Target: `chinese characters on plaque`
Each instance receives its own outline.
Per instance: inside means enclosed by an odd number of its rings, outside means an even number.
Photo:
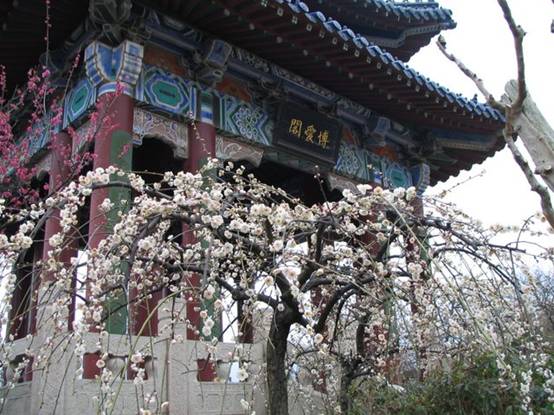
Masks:
[[[329,130],[323,130],[319,131],[313,124],[308,125],[303,131],[303,120],[293,118],[290,121],[289,133],[293,134],[299,138],[304,140],[309,143],[316,144],[325,149],[329,144]]]
[[[315,111],[311,111],[291,103],[287,103],[281,105],[275,131],[274,140],[275,144],[302,153],[329,163],[334,163],[337,156],[341,130],[340,125],[337,121]]]

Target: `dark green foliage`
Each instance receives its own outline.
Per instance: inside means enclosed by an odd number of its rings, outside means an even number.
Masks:
[[[494,354],[484,354],[470,362],[462,361],[455,363],[449,371],[438,371],[428,376],[423,382],[413,381],[403,385],[405,391],[401,392],[390,386],[374,381],[367,381],[359,383],[352,392],[355,410],[351,411],[351,415],[369,414],[374,415],[396,414],[401,415],[442,415],[446,414],[459,415],[506,415],[525,415],[529,413],[522,410],[521,398],[519,391],[520,373],[526,369],[521,361],[512,357],[510,364],[518,380],[512,381],[500,380],[501,372],[497,366]],[[554,404],[548,403],[546,394],[542,386],[545,380],[534,376],[531,388],[531,402],[530,407],[535,415],[554,415]]]

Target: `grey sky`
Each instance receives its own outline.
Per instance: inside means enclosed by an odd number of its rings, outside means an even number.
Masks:
[[[490,91],[500,98],[505,82],[516,76],[515,57],[512,38],[496,0],[440,0],[440,4],[452,10],[459,27],[444,33],[449,49],[484,80]],[[517,224],[532,213],[540,210],[538,197],[531,193],[523,175],[519,170],[508,151],[504,150],[469,172],[462,172],[458,177],[450,179],[445,185],[451,186],[485,169],[485,174],[457,188],[448,198],[469,213],[487,223]],[[554,93],[554,35],[550,31],[551,22],[554,17],[554,6],[551,0],[509,0],[516,20],[526,31],[525,49],[527,61],[527,78],[531,94],[550,123],[554,124],[554,104],[552,100]],[[435,45],[431,44],[425,48],[409,62],[412,67],[456,92],[472,97],[477,91],[473,84],[450,62],[442,56]],[[439,185],[428,192],[432,195],[446,186]]]

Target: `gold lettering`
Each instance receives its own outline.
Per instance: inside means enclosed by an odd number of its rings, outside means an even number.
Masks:
[[[302,121],[298,119],[291,119],[289,129],[289,133],[290,133],[300,138],[302,133]]]
[[[313,141],[315,134],[317,131],[314,125],[309,125],[305,130],[305,140],[308,142],[312,143],[315,141]]]
[[[318,136],[319,145],[323,148],[326,149],[329,143],[329,131],[327,130],[323,130],[325,131],[321,131]]]

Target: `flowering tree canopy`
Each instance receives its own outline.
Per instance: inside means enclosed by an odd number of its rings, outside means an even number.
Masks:
[[[257,374],[242,365],[240,378],[266,376],[270,414],[288,413],[286,385],[306,371],[311,379],[307,388],[325,391],[334,411],[350,411],[350,389],[359,379],[376,378],[401,383],[411,378],[421,380],[440,367],[487,352],[494,353],[502,381],[517,383],[523,411],[541,404],[530,395],[531,387],[541,387],[549,401],[552,376],[548,342],[544,339],[533,296],[534,280],[526,277],[528,258],[551,258],[552,251],[529,249],[521,238],[514,244],[492,243],[494,235],[449,206],[427,200],[424,215],[414,189],[389,191],[361,184],[356,192],[345,190],[342,200],[309,206],[229,165],[221,166],[214,159],[197,174],[167,172],[156,182],[146,185],[141,176],[113,168],[93,170],[29,208],[13,211],[2,201],[1,216],[11,231],[0,235],[6,289],[3,301],[4,322],[13,327],[24,313],[31,312],[38,333],[47,326],[48,336],[28,334],[25,356],[15,369],[25,371],[31,360],[35,371],[52,363],[52,356],[62,350],[84,359],[87,333],[97,333],[101,389],[98,404],[106,410],[116,398],[117,373],[106,365],[109,355],[106,341],[120,312],[153,303],[145,318],[129,312],[124,332],[131,336],[143,334],[157,311],[171,309],[171,318],[157,331],[167,333],[177,343],[185,340],[175,328],[183,324],[201,338],[213,356],[222,338],[222,315],[238,303],[239,337],[248,331],[263,307],[270,316],[265,364]],[[127,189],[130,199],[104,200],[100,210],[108,217],[105,234],[98,246],[84,246],[79,257],[66,258],[67,248],[82,238],[86,227],[82,214],[92,193],[112,187]],[[41,226],[55,213],[61,230],[45,241],[49,257],[29,268],[29,253],[40,240]],[[10,308],[25,273],[34,275],[33,306],[20,313]],[[145,375],[140,363],[151,351],[130,341],[136,383]],[[2,361],[6,368],[14,361],[14,330],[2,344]],[[506,355],[515,351],[526,363],[523,373],[507,369]],[[198,306],[200,322],[192,321],[179,302]],[[68,334],[66,323],[77,298],[77,315]],[[82,376],[80,369],[66,376]]]

